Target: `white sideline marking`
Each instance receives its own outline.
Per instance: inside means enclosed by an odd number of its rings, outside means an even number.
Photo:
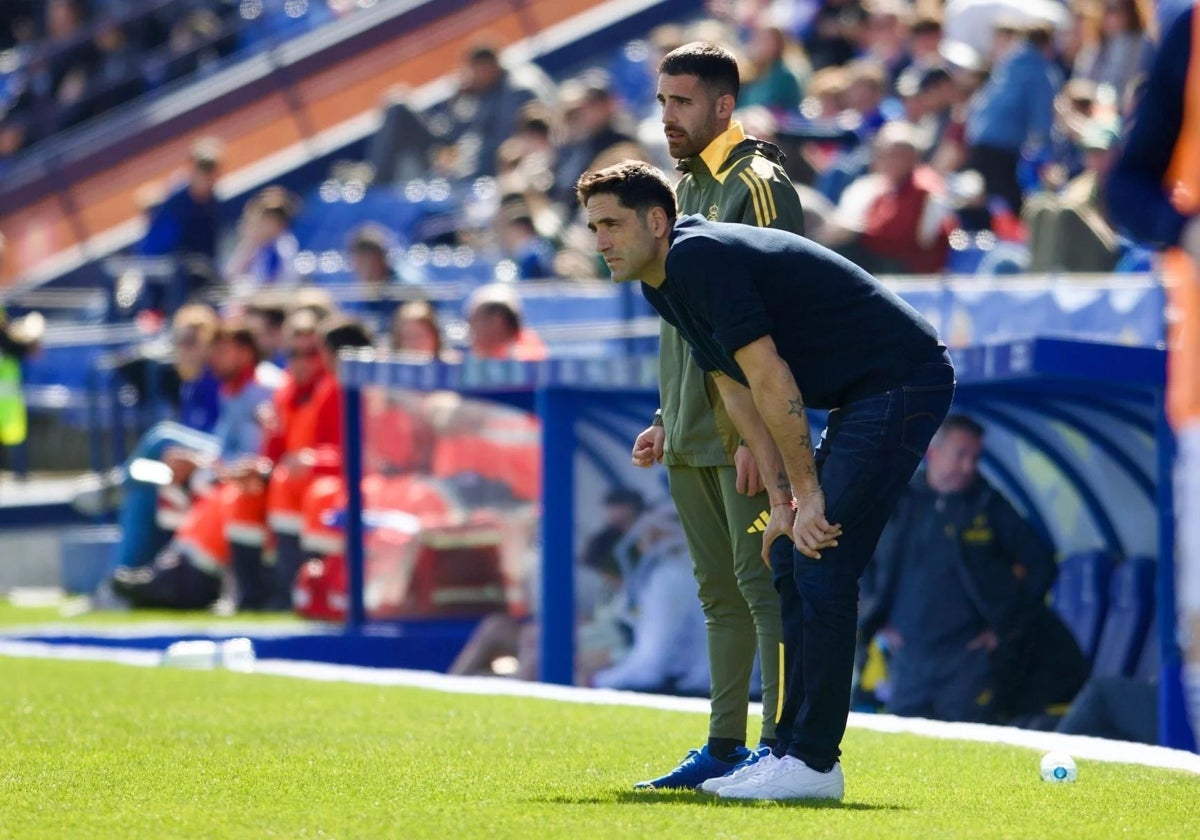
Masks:
[[[76,661],[97,661],[136,666],[158,666],[162,656],[158,651],[79,645],[61,645],[43,642],[30,642],[2,640],[0,644],[0,655],[21,658],[31,658]]]
[[[320,681],[415,688],[461,694],[525,697],[563,702],[635,707],[703,714],[709,713],[709,700],[524,682],[493,677],[456,677],[433,672],[353,666],[291,660],[258,660],[255,665],[256,673]],[[1079,759],[1131,764],[1200,773],[1200,755],[1170,748],[1090,737],[978,724],[952,723],[879,714],[850,713],[849,726],[884,733],[906,733],[935,738],[1010,745],[1044,751],[1061,750]],[[96,661],[143,667],[158,667],[162,652],[142,650],[0,639],[0,656],[77,661]],[[761,712],[760,704],[751,704],[751,716]]]
[[[48,624],[44,623],[4,627],[1,636],[29,639],[43,637],[83,637],[113,639],[133,639],[164,636],[189,637],[226,637],[249,636],[260,638],[273,638],[302,635],[341,635],[344,631],[342,625],[322,622],[254,621],[182,621],[163,620],[139,622],[135,624],[89,625],[65,622]]]

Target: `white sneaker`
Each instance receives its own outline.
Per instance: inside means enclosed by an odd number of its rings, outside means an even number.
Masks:
[[[708,779],[698,786],[697,790],[704,793],[716,795],[722,790],[730,785],[740,783],[758,774],[766,771],[780,760],[769,751],[752,763],[743,765],[723,776]]]
[[[752,775],[737,783],[726,786],[718,794],[721,799],[752,800],[842,799],[844,795],[844,778],[840,763],[836,763],[828,773],[821,773],[810,768],[802,761],[792,756],[785,756],[772,763],[765,771]]]

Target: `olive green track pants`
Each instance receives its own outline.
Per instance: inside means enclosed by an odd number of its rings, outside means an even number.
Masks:
[[[712,688],[709,737],[744,739],[747,733],[748,699],[755,652],[760,656],[763,709],[761,738],[774,738],[779,706],[781,625],[779,596],[774,588],[771,572],[761,558],[762,529],[769,506],[765,492],[751,498],[736,492],[736,474],[733,466],[707,467],[669,466],[670,490],[687,538],[706,622]]]

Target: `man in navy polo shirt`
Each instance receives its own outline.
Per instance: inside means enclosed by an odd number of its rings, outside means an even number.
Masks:
[[[751,766],[717,794],[728,799],[841,799],[845,793],[838,748],[847,722],[855,645],[858,584],[888,517],[950,407],[955,372],[936,332],[919,314],[859,267],[811,240],[783,231],[707,221],[698,215],[676,219],[675,195],[664,173],[647,164],[629,161],[581,176],[576,189],[598,247],[616,282],[640,280],[648,302],[685,337],[702,369],[711,372],[732,419],[758,461],[772,505],[762,553],[772,569],[783,616],[785,698],[774,757]],[[828,425],[814,454],[805,406],[830,410]]]

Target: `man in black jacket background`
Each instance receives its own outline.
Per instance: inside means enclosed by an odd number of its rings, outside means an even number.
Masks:
[[[871,582],[865,581],[860,638],[867,644],[877,633],[887,652],[891,691],[888,710],[898,715],[957,721],[989,722],[1042,712],[1048,704],[1068,702],[1086,677],[1087,664],[1069,632],[1044,603],[1058,572],[1052,545],[979,475],[978,464],[983,447],[984,427],[965,415],[949,415],[931,442],[923,471],[918,472],[896,509],[877,547]]]

